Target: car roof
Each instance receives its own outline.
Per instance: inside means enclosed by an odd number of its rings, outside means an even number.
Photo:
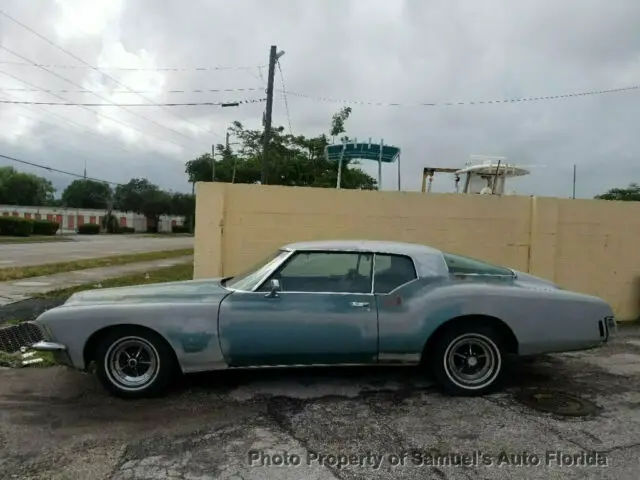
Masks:
[[[282,248],[292,250],[334,250],[357,251],[366,251],[384,253],[410,255],[441,254],[440,250],[424,245],[412,243],[369,240],[323,240],[321,241],[299,242],[286,245]]]

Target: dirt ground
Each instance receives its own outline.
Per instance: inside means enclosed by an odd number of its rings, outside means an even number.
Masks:
[[[107,396],[92,376],[58,367],[47,369],[0,370],[0,479],[235,479],[503,479],[592,478],[637,480],[640,463],[640,329],[627,328],[609,345],[600,350],[544,357],[533,363],[518,363],[512,368],[503,391],[484,398],[448,398],[414,369],[369,369],[230,372],[189,377],[166,398],[141,401],[122,401]],[[588,417],[565,417],[542,413],[521,404],[514,395],[529,387],[550,387],[596,402],[600,410]],[[595,465],[575,465],[581,461]]]

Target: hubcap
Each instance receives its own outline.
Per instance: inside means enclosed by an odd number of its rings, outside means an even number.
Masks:
[[[156,379],[159,371],[159,356],[155,347],[146,339],[139,337],[126,337],[118,340],[111,345],[105,357],[105,370],[111,382],[122,389],[131,391],[143,389]]]
[[[483,335],[475,334],[465,334],[451,342],[445,353],[444,363],[446,374],[456,385],[468,389],[480,389],[494,381],[498,374],[501,366],[500,354],[495,344],[488,338]]]

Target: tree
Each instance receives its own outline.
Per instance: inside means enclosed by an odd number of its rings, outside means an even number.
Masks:
[[[171,206],[170,209],[170,214],[178,216],[182,216],[186,218],[190,217],[195,211],[195,200],[194,196],[190,194],[178,193],[172,193],[170,201]]]
[[[159,188],[155,185],[150,183],[147,179],[141,178],[133,178],[126,184],[117,186],[115,190],[114,199],[114,207],[118,210],[127,212],[142,213],[145,196]]]
[[[0,167],[0,204],[5,204],[27,206],[43,206],[48,205],[54,201],[54,195],[55,189],[51,182],[42,177],[32,174],[18,172],[14,167]]]
[[[133,178],[127,184],[117,186],[115,191],[114,200],[115,208],[122,211],[131,211],[135,213],[143,214],[149,220],[151,220],[152,225],[156,227],[160,215],[171,213],[171,195],[163,191],[157,186],[142,178]]]
[[[76,208],[101,209],[107,209],[110,201],[113,195],[113,192],[109,185],[105,183],[87,179],[80,179],[72,182],[64,191],[62,195],[62,200],[65,206]]]
[[[327,135],[323,134],[315,137],[297,136],[285,133],[284,126],[273,128],[268,160],[270,164],[268,183],[274,185],[323,187],[332,188],[336,186],[338,163],[326,159],[324,153],[325,147],[330,144]],[[261,159],[263,132],[259,130],[249,130],[236,120],[230,128],[230,132],[240,145],[235,151],[228,150],[222,145],[217,145],[217,149],[215,172],[217,182],[258,183],[261,177]],[[360,189],[377,189],[376,180],[358,168],[356,162],[344,163],[342,177],[341,188]],[[207,153],[186,163],[185,170],[190,182],[211,181],[211,155]],[[345,123],[352,110],[347,107],[333,116],[330,132],[331,137],[345,133]]]
[[[345,107],[332,116],[331,129],[330,134],[332,137],[332,141],[336,142],[335,141],[335,137],[341,134],[346,132],[345,123],[348,118],[349,118],[352,111],[351,107]],[[350,139],[347,137],[343,137],[341,140],[346,142]]]
[[[596,199],[608,200],[629,201],[640,201],[640,186],[636,183],[630,183],[627,188],[614,188],[609,190],[603,194],[595,196]]]

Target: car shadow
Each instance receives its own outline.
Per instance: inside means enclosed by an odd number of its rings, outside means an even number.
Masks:
[[[350,394],[358,390],[369,393],[397,391],[401,390],[407,392],[441,391],[434,377],[428,369],[412,366],[351,366],[347,367],[312,367],[233,369],[185,375],[176,382],[171,390],[174,395],[189,391],[197,391],[221,394],[230,394],[241,389],[252,390],[257,395],[280,395],[287,396],[288,391],[293,396],[305,394],[300,389],[316,389],[318,396]],[[509,361],[501,383],[504,390],[534,386],[551,386],[558,383],[565,383],[556,365],[550,364],[547,358],[525,359],[516,358]]]

